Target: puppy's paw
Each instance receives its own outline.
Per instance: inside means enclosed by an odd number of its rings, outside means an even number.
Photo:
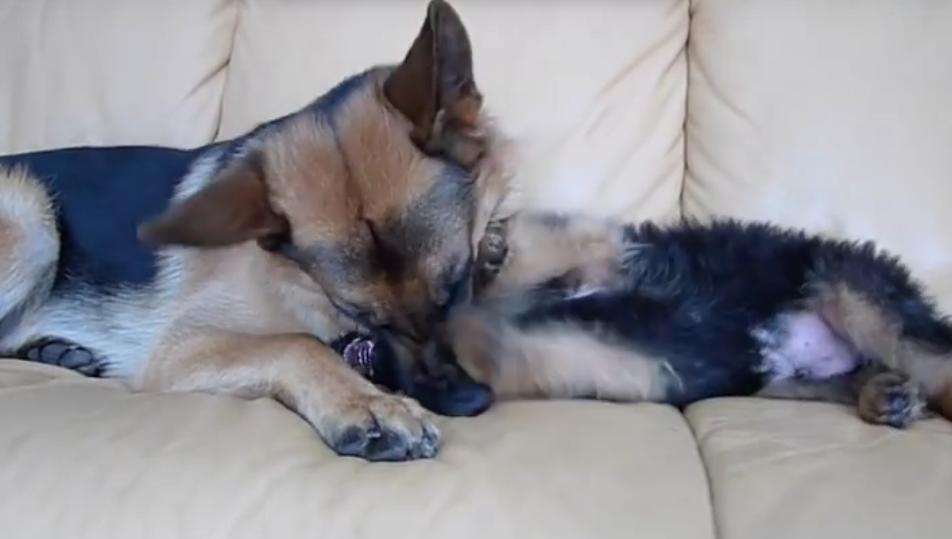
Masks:
[[[381,393],[374,393],[356,396],[343,403],[337,411],[325,415],[318,429],[329,446],[340,455],[361,457],[371,461],[399,461],[430,458],[436,455],[440,444],[440,433],[433,421],[433,416],[412,399]]]
[[[888,371],[873,376],[861,388],[857,404],[860,417],[869,423],[887,425],[897,428],[905,428],[924,416],[926,404],[922,388],[904,373],[893,371]]]
[[[475,276],[477,289],[483,287],[494,279],[505,263],[509,253],[506,222],[502,221],[493,221],[488,224],[485,232],[479,243],[476,264]]]

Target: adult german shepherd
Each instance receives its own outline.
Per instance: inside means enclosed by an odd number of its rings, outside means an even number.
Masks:
[[[302,110],[263,125],[234,140],[191,150],[140,147],[64,149],[3,158],[0,173],[0,354],[15,354],[107,376],[124,378],[143,390],[227,393],[247,397],[272,396],[305,418],[336,453],[378,460],[429,458],[438,450],[439,434],[428,412],[411,398],[384,393],[346,365],[328,344],[342,334],[356,330],[379,333],[408,372],[448,307],[468,294],[474,247],[506,188],[501,143],[481,109],[482,99],[473,78],[470,40],[457,14],[445,1],[433,0],[419,34],[400,65],[373,68],[347,79]],[[490,404],[488,392],[476,392],[474,398],[453,400],[441,413],[476,414]],[[154,253],[137,242],[137,237],[161,249]]]

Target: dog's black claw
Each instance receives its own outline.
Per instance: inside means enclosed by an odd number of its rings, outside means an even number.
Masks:
[[[425,429],[423,437],[420,442],[420,443],[414,446],[413,458],[432,458],[437,454],[440,441],[437,433],[428,429]]]
[[[359,457],[378,462],[393,461],[404,461],[410,459],[432,458],[436,455],[439,444],[439,436],[426,430],[419,441],[413,442],[397,432],[375,428],[367,429],[354,426],[346,429],[338,438],[332,447],[338,455]]]
[[[406,460],[411,454],[410,448],[407,440],[402,436],[394,432],[387,430],[379,431],[380,435],[371,439],[367,449],[366,455],[368,460],[377,461],[399,461]]]
[[[352,426],[345,429],[332,444],[334,451],[343,456],[362,456],[366,455],[371,438],[379,435],[379,433],[357,426]]]
[[[889,388],[886,393],[886,404],[887,410],[893,413],[901,414],[909,410],[911,402],[911,397],[905,388]]]

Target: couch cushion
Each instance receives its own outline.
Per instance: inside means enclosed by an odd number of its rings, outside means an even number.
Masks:
[[[64,146],[94,144],[150,144],[189,146],[210,142],[217,128],[221,94],[237,9],[235,0],[191,0],[187,2],[157,2],[150,0],[50,0],[0,2],[0,85],[0,154]]]
[[[186,538],[339,537],[465,537],[524,538],[633,537],[674,539],[713,538],[706,481],[691,434],[681,415],[668,407],[575,402],[502,404],[479,418],[442,421],[446,446],[434,461],[377,465],[332,455],[304,422],[271,400],[248,401],[197,394],[134,394],[113,381],[85,379],[67,371],[25,362],[0,361],[0,500],[3,537],[54,539],[168,537]]]
[[[710,479],[718,536],[733,539],[812,539],[816,537],[883,539],[906,537],[921,539],[947,538],[952,525],[952,423],[937,419],[919,423],[908,431],[868,425],[858,420],[852,408],[827,404],[737,398],[706,401],[690,407],[686,414],[697,436]]]
[[[691,25],[685,212],[695,216],[728,215],[771,220],[858,239],[876,239],[887,249],[902,255],[929,284],[947,309],[952,309],[952,180],[952,108],[948,102],[952,91],[952,2],[875,0],[800,0],[792,3],[769,0],[695,0]]]
[[[537,206],[631,217],[666,217],[677,213],[683,166],[682,132],[686,68],[683,50],[687,26],[687,0],[661,0],[650,2],[559,2],[454,0],[473,41],[476,76],[489,108],[520,145],[524,165],[518,168],[528,201]],[[372,65],[401,61],[423,20],[427,0],[408,2],[298,2],[291,0],[247,0],[243,4],[224,102],[221,137],[232,137],[265,120],[299,108],[343,78]]]

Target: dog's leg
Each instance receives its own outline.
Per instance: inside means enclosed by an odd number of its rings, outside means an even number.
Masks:
[[[807,302],[809,308],[820,314],[833,331],[847,341],[863,359],[887,371],[871,377],[860,391],[859,403],[861,415],[872,422],[893,423],[889,415],[875,412],[882,405],[900,407],[917,407],[920,389],[929,406],[952,420],[952,325],[938,314],[916,285],[896,262],[882,257],[873,257],[864,252],[855,252],[850,256],[821,260],[810,286],[812,292]]]
[[[501,270],[508,255],[507,230],[506,221],[500,220],[490,221],[484,233],[478,244],[476,262],[474,270],[474,289],[477,294],[483,291],[497,276]]]
[[[583,217],[571,217],[545,213],[523,212],[505,220],[490,223],[479,245],[476,268],[477,295],[481,297],[498,297],[515,290],[550,284],[554,281],[574,295],[605,288],[624,285],[627,281],[622,269],[627,253],[623,226],[608,220]]]
[[[0,351],[13,352],[24,344],[21,340],[10,336],[23,317],[46,299],[54,281],[59,253],[59,236],[56,226],[56,218],[52,203],[43,186],[23,169],[4,170],[0,167]]]
[[[790,400],[805,400],[829,402],[843,404],[856,404],[858,390],[855,375],[847,374],[820,380],[807,380],[792,378],[771,382],[756,393],[756,397]]]
[[[870,423],[889,425],[898,428],[903,428],[926,416],[927,402],[921,385],[905,373],[894,370],[870,369],[865,377],[861,378],[856,404],[860,417]]]
[[[761,389],[756,395],[763,398],[819,401],[853,405],[857,406],[858,415],[866,421],[875,424],[884,424],[902,428],[925,416],[925,401],[920,386],[912,381],[905,373],[874,367],[865,367],[854,372],[823,379],[786,379],[773,382]]]
[[[272,397],[299,414],[313,426],[328,445],[339,454],[357,456],[372,460],[403,460],[433,457],[438,449],[440,434],[429,413],[413,400],[384,393],[352,369],[330,348],[307,335],[254,336],[241,334],[217,333],[201,335],[164,350],[149,363],[141,381],[143,389],[170,391],[198,391],[233,394],[247,398]]]

